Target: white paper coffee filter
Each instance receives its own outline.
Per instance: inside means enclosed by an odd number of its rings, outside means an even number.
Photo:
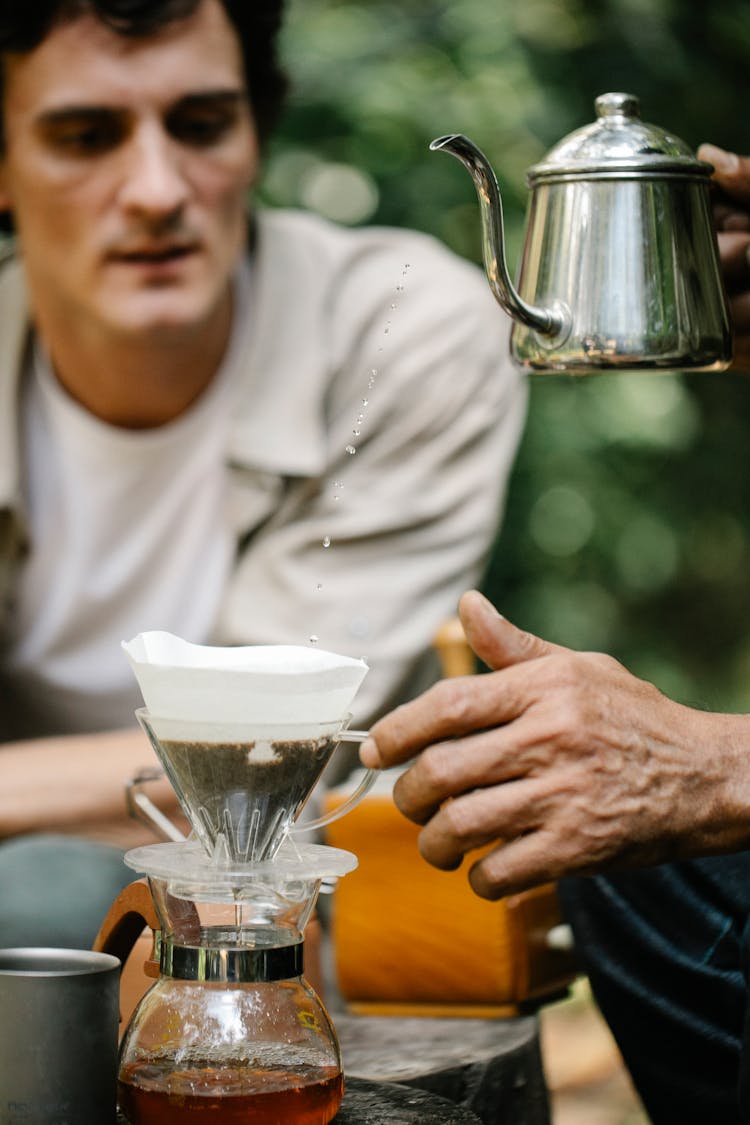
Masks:
[[[167,632],[153,631],[140,634],[130,641],[122,644],[140,687],[146,707],[152,716],[191,722],[268,724],[287,723],[318,723],[344,719],[369,668],[364,661],[321,650],[299,646],[262,646],[216,647],[196,645]]]

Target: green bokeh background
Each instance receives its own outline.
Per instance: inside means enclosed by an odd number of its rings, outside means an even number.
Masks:
[[[271,204],[308,208],[353,225],[371,222],[410,226],[433,233],[462,255],[480,261],[478,211],[472,180],[454,159],[427,151],[431,138],[452,131],[467,133],[491,158],[503,188],[510,263],[518,260],[526,203],[525,170],[566,133],[593,120],[593,98],[608,90],[626,90],[640,96],[644,118],[671,130],[694,147],[706,139],[737,151],[750,151],[750,16],[739,0],[713,5],[687,0],[362,0],[291,0],[282,50],[294,85],[289,108],[270,153],[260,195]],[[603,648],[680,700],[711,709],[750,710],[750,477],[747,452],[750,429],[750,375],[615,375],[579,380],[558,376],[532,377],[529,420],[485,588],[506,615],[524,627],[576,648]]]

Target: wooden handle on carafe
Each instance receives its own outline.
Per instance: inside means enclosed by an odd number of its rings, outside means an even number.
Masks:
[[[97,951],[106,952],[118,957],[124,966],[143,930],[147,925],[154,933],[160,929],[160,923],[154,906],[147,878],[142,878],[126,886],[114,901],[105,918],[94,942],[93,949]],[[144,969],[147,976],[157,977],[159,970],[152,946],[152,956],[145,962]]]

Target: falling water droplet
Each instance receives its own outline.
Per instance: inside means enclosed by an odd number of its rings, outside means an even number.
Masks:
[[[352,432],[354,436],[360,436],[362,431],[358,428],[354,428]],[[353,448],[350,450],[347,451],[349,452],[355,452]]]
[[[321,583],[317,583],[316,588],[317,591],[321,591],[323,588],[323,584]]]
[[[346,449],[347,454],[352,455],[356,454],[356,448],[352,445],[348,445],[347,444]]]
[[[317,644],[319,640],[318,636],[314,634],[311,634],[309,638],[310,643],[313,644]]]
[[[362,404],[365,409],[369,404],[369,400],[367,398],[363,398],[365,399],[362,399]]]
[[[391,306],[390,306],[392,310],[395,310],[397,306],[396,305],[395,303],[391,303]]]
[[[330,536],[326,535],[322,541],[322,546],[325,548],[329,548],[331,544],[331,540]]]

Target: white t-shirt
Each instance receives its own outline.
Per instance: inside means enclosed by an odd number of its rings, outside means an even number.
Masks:
[[[35,734],[63,729],[96,730],[133,724],[133,710],[143,703],[120,643],[145,629],[166,629],[198,643],[209,640],[237,548],[229,517],[225,451],[236,403],[238,358],[247,343],[249,325],[245,317],[235,325],[222,367],[199,399],[175,421],[152,430],[126,430],[104,423],[71,398],[56,379],[38,342],[23,386],[22,433],[31,552],[22,570],[4,679],[6,689],[30,697]],[[250,266],[243,265],[236,280],[235,308],[249,309]],[[14,706],[17,715],[28,709]]]

